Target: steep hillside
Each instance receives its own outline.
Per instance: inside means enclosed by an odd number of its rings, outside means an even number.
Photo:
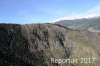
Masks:
[[[86,30],[92,27],[99,26],[100,26],[100,17],[95,17],[91,18],[85,18],[72,20],[61,20],[54,23],[67,27],[71,28],[76,29]]]
[[[59,26],[61,25],[49,24],[29,24],[25,25],[11,24],[0,24],[0,66],[98,66],[100,65],[99,61],[100,63],[100,34],[99,32],[97,33],[87,31],[79,30],[75,30],[69,29],[65,27]],[[60,63],[59,61],[55,63],[53,63],[51,62],[51,58],[62,59],[79,59],[77,63]],[[90,63],[79,63],[81,62],[81,58],[95,58],[94,62],[92,64],[92,60]]]

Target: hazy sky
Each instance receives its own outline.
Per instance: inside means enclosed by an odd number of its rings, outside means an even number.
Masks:
[[[0,0],[0,23],[22,23],[20,24],[27,23],[38,23],[49,22],[57,20],[61,18],[63,19],[64,17],[64,19],[68,18],[68,19],[77,17],[80,18],[78,17],[82,17],[86,16],[84,17],[96,16],[100,14],[100,0]]]

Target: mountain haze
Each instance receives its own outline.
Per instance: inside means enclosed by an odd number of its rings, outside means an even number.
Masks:
[[[74,29],[77,29],[86,30],[92,27],[100,26],[100,17],[93,17],[89,18],[84,18],[71,20],[66,20],[68,19],[64,20],[60,20],[55,22],[55,24],[58,24],[62,26],[67,27]]]

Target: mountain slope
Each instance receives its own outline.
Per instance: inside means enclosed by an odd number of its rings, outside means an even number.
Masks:
[[[51,24],[34,24],[36,25],[30,24],[26,25],[10,24],[0,24],[0,66],[99,66],[100,64],[100,50],[100,33],[93,33],[88,31],[78,30],[73,30],[63,27],[59,25]],[[51,63],[51,58],[63,59],[68,58],[66,59],[78,58],[76,59],[85,58],[96,58],[95,63],[79,63],[80,60],[79,59],[78,63],[61,63],[63,64],[55,63]]]
[[[95,17],[91,18],[85,18],[73,20],[61,20],[54,23],[67,27],[75,29],[79,29],[86,30],[92,27],[99,26],[100,26],[100,17]]]

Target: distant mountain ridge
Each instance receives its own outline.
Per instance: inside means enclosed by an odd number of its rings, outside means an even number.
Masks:
[[[55,22],[55,24],[58,24],[62,26],[67,27],[74,29],[79,29],[86,30],[92,27],[99,26],[100,26],[100,17],[93,17],[89,18],[85,18],[72,20],[60,20]]]

